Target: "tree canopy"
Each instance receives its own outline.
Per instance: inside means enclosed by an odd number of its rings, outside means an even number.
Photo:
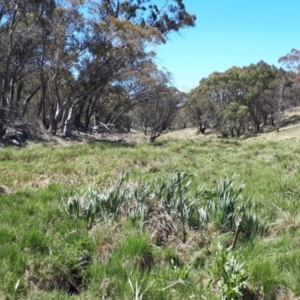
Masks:
[[[180,117],[186,125],[188,120],[198,127],[199,132],[204,133],[208,127],[213,127],[224,136],[238,136],[248,130],[260,131],[261,126],[269,123],[279,128],[279,120],[284,109],[299,104],[300,50],[292,49],[290,53],[280,58],[283,68],[279,68],[269,65],[263,61],[244,67],[233,67],[224,72],[215,72],[200,81],[199,86],[187,95],[172,87],[169,73],[158,70],[155,61],[155,53],[152,49],[157,45],[165,43],[169,34],[195,25],[196,16],[188,12],[182,0],[101,0],[97,1],[83,0],[23,0],[2,0],[0,7],[0,135],[9,125],[32,120],[40,120],[45,128],[53,134],[60,132],[66,137],[71,136],[73,128],[88,132],[92,127],[105,130],[118,127],[128,131],[132,125],[140,128],[153,140],[172,127],[172,123],[180,110]]]
[[[196,16],[188,13],[182,0],[165,1],[139,0],[123,1],[119,0],[84,1],[64,0],[44,0],[40,1],[26,0],[21,2],[16,0],[6,0],[0,3],[0,122],[2,127],[20,120],[41,119],[44,126],[55,135],[59,129],[69,137],[74,126],[82,130],[89,130],[91,119],[96,120],[97,125],[106,124],[113,126],[122,126],[122,118],[130,111],[152,99],[154,93],[160,93],[161,89],[173,91],[169,79],[158,82],[161,78],[154,62],[155,53],[151,50],[153,46],[166,42],[166,36],[172,32],[177,32],[186,27],[195,26]],[[177,103],[176,96],[173,101]]]
[[[189,94],[185,107],[193,123],[197,125],[199,132],[204,133],[207,127],[214,127],[224,136],[238,136],[243,132],[250,130],[259,131],[262,124],[267,124],[269,119],[274,126],[274,118],[281,114],[282,110],[293,105],[291,99],[295,98],[295,88],[292,84],[290,73],[284,69],[269,65],[262,60],[256,64],[252,64],[243,68],[233,67],[224,72],[215,72],[206,78],[202,79],[198,87]]]

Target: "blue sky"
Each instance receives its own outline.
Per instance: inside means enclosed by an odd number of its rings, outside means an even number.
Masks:
[[[197,86],[200,80],[215,71],[224,71],[233,66],[241,67],[263,60],[268,63],[280,66],[277,62],[280,57],[290,52],[292,48],[300,49],[300,0],[184,0],[187,11],[197,16],[196,27],[182,30],[180,34],[169,36],[167,43],[156,48],[157,58],[156,62],[160,68],[165,68],[172,74],[174,86],[186,92]]]

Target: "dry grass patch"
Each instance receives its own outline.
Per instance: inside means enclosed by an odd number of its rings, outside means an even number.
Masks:
[[[114,242],[112,238],[113,237],[105,237],[99,241],[97,252],[97,258],[103,263],[105,263],[111,256],[113,252],[113,246]]]
[[[277,217],[274,223],[271,224],[273,233],[277,234],[281,232],[288,232],[296,230],[300,228],[300,212],[295,216],[292,215],[289,211],[285,211],[280,208],[276,206],[277,213]]]
[[[0,195],[11,194],[12,192],[9,187],[8,187],[4,185],[0,185]]]
[[[300,300],[300,297],[296,297],[294,293],[287,288],[281,285],[279,286],[278,286],[275,292],[275,300]]]

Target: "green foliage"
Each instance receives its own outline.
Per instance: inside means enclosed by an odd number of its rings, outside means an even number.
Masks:
[[[189,273],[192,267],[192,265],[181,266],[177,266],[179,265],[175,263],[174,259],[171,258],[170,261],[171,269],[173,272],[175,276],[176,280],[184,281],[188,279]]]
[[[86,283],[86,271],[90,263],[90,254],[84,245],[86,242],[82,244],[80,239],[72,245],[68,245],[63,249],[48,256],[43,259],[38,263],[28,262],[26,269],[26,280],[28,284],[33,284],[41,290],[49,291],[56,290],[62,290],[68,293],[79,293]]]
[[[299,249],[299,240],[295,239],[295,235],[290,232],[276,238],[270,237],[262,240],[258,240],[248,245],[241,249],[240,254],[246,262],[247,271],[251,274],[249,282],[255,282],[264,292],[266,300],[270,300],[282,293],[282,296],[294,298],[299,294],[299,273],[298,269],[299,263],[299,251],[294,249]],[[262,253],[269,253],[266,255]]]
[[[226,178],[225,180],[221,180],[219,185],[218,190],[213,190],[213,193],[216,193],[215,198],[209,201],[207,205],[208,210],[211,215],[211,219],[219,224],[224,227],[231,230],[234,228],[235,214],[237,203],[239,201],[242,188],[236,189],[233,184],[233,179]]]
[[[99,213],[101,213],[101,219],[106,222],[109,218],[113,217],[114,218],[119,212],[120,206],[125,200],[125,192],[126,191],[121,188],[124,181],[127,177],[129,173],[123,173],[119,178],[114,184],[103,193],[102,192],[99,196],[100,205],[99,203]],[[94,201],[98,201],[95,198]]]
[[[152,193],[150,184],[146,182],[136,184],[132,182],[131,181],[129,190],[126,194],[131,196],[127,197],[129,202],[126,208],[127,210],[128,216],[133,223],[144,224],[148,211],[149,200],[151,196],[151,192]]]
[[[128,278],[128,282],[130,286],[132,293],[132,299],[138,300],[142,300],[145,295],[151,286],[152,286],[154,281],[147,285],[144,284],[144,281],[143,281],[140,283],[139,284],[136,280],[134,286],[130,279],[131,278]]]
[[[196,16],[187,12],[182,1],[173,1],[171,5],[165,6],[154,1],[147,1],[147,6],[139,1],[104,1],[96,2],[67,0],[61,3],[51,0],[46,3],[34,2],[24,2],[2,11],[0,29],[2,33],[1,38],[0,51],[7,54],[0,58],[0,70],[4,75],[0,95],[0,105],[1,115],[0,122],[1,138],[5,131],[5,126],[17,121],[40,121],[54,136],[60,127],[65,137],[70,137],[73,123],[78,128],[89,131],[92,115],[98,124],[110,132],[109,125],[129,125],[130,121],[124,122],[124,115],[141,104],[151,104],[147,106],[156,114],[155,105],[160,105],[160,101],[152,103],[158,93],[162,96],[161,89],[169,93],[176,88],[169,88],[169,78],[163,83],[161,79],[163,72],[158,70],[153,59],[155,54],[148,46],[167,42],[165,36],[171,32],[195,25]],[[18,86],[17,93],[9,93],[9,81]],[[158,127],[164,127],[171,117],[169,113]],[[91,53],[90,59],[82,59],[82,53]],[[178,102],[173,101],[174,111]],[[64,105],[60,105],[61,99],[64,99]],[[10,105],[13,113],[8,113]],[[5,2],[4,6],[9,6],[9,2]],[[156,133],[151,138],[155,139],[158,129]],[[11,43],[12,39],[19,42]],[[88,12],[83,14],[82,10]],[[170,100],[174,100],[171,95]]]
[[[84,220],[86,225],[86,229],[89,230],[95,225],[95,221],[102,222],[108,222],[108,220],[113,219],[120,213],[120,208],[125,199],[125,191],[121,189],[122,184],[127,176],[129,174],[125,173],[119,179],[113,186],[107,189],[104,193],[100,193],[96,190],[93,190],[90,186],[87,192],[82,195],[76,194],[73,196],[69,197],[65,205],[67,214],[69,217],[75,220],[76,224],[77,232],[79,229],[79,223],[80,219]]]
[[[179,174],[174,172],[167,178],[159,178],[154,181],[153,186],[155,198],[158,200],[160,205],[166,208],[172,217],[179,217],[182,209],[184,219],[185,219],[189,226],[197,225],[199,224],[193,224],[198,221],[197,218],[197,207],[196,203],[191,194],[191,176],[187,174],[189,173],[183,172]],[[181,183],[181,191],[179,189],[179,179]],[[182,200],[182,208],[180,201]],[[180,192],[181,192],[181,199],[180,198]]]
[[[165,208],[172,218],[179,219],[183,217],[189,226],[198,226],[199,219],[198,218],[196,201],[188,197],[191,187],[190,176],[184,173],[174,173],[168,178],[163,178],[157,179],[150,183],[132,182],[127,185],[123,185],[124,180],[128,177],[128,173],[126,173],[110,187],[103,191],[100,191],[89,188],[87,192],[70,196],[65,204],[67,215],[71,218],[75,220],[78,232],[79,221],[84,219],[88,231],[97,223],[106,222],[110,220],[115,220],[122,215],[131,219],[133,223],[138,223],[141,227],[145,223],[149,205],[157,200],[158,205]],[[179,179],[181,183],[181,189],[179,193]]]
[[[130,234],[129,234],[123,242],[118,249],[116,253],[122,257],[123,259],[128,258],[133,259],[136,257],[141,257],[144,255],[152,252],[152,246],[150,242],[148,235],[144,235],[139,232],[134,232]]]
[[[220,300],[239,300],[243,294],[242,292],[247,282],[248,277],[245,272],[244,267],[244,263],[240,263],[238,262],[234,253],[228,250],[224,250],[219,243],[215,259],[214,265],[212,267],[211,272],[217,282],[220,289]]]
[[[247,240],[254,238],[257,235],[263,236],[264,235],[268,232],[269,228],[269,226],[264,218],[258,214],[259,209],[258,209],[256,204],[253,200],[249,200],[239,205],[237,209],[237,213],[241,216],[241,231]]]
[[[224,135],[228,136],[229,134],[232,136],[236,135],[240,137],[241,131],[245,131],[245,127],[250,118],[250,115],[248,107],[244,105],[239,105],[238,103],[234,102],[230,102],[229,104],[224,110],[220,111],[221,117],[221,123],[219,123],[220,129],[220,130],[223,134]]]
[[[243,199],[241,194],[244,188],[243,185],[238,188],[234,187],[234,177],[230,178],[226,178],[221,180],[217,189],[215,188],[208,191],[203,191],[203,187],[199,192],[203,197],[207,197],[208,194],[210,198],[207,202],[206,206],[202,207],[198,210],[200,222],[202,226],[211,221],[221,228],[223,231],[232,230],[236,230],[238,225],[241,231],[247,239],[253,238],[257,235],[263,235],[268,231],[268,226],[263,217],[258,214],[259,209],[257,207],[255,201],[248,199]]]
[[[201,87],[193,92],[191,92],[190,96],[185,105],[185,109],[188,116],[192,124],[197,126],[199,132],[204,134],[207,128],[211,127],[211,123],[215,122],[215,117],[217,109],[216,105],[211,101],[207,97],[205,89],[201,89]]]
[[[51,289],[54,285],[66,291],[72,282],[77,282],[77,287],[80,288],[84,285],[83,281],[79,284],[78,278],[83,278],[88,263],[85,264],[85,270],[79,260],[80,257],[89,256],[93,248],[92,241],[84,236],[78,235],[74,239],[70,231],[73,225],[68,223],[57,199],[62,195],[62,187],[55,185],[50,185],[48,188],[35,192],[31,190],[23,191],[14,194],[2,196],[0,204],[2,212],[1,238],[0,257],[1,262],[0,275],[0,291],[13,299],[22,298],[26,298],[29,288],[33,284],[37,286],[39,290],[48,289],[46,285],[51,286],[51,282],[46,280],[50,278],[56,278],[53,282]],[[71,192],[66,187],[66,192]]]
[[[80,197],[79,195],[69,196],[68,200],[66,204],[66,212],[69,217],[75,220],[77,231],[79,230],[79,223],[78,225],[81,215]]]
[[[283,92],[279,95],[278,91],[281,85],[283,90],[282,82],[285,82],[286,88],[290,83],[288,72],[270,65],[262,61],[256,64],[252,64],[243,68],[233,67],[223,72],[215,72],[200,81],[199,85],[196,89],[192,90],[188,98],[187,103],[190,112],[191,120],[199,126],[199,129],[203,134],[207,127],[215,128],[223,137],[234,136],[239,136],[248,131],[259,131],[262,124],[267,125],[269,117],[272,121],[272,125],[274,125],[273,116],[281,112],[282,101],[289,97],[283,97]],[[204,129],[203,133],[201,129]]]

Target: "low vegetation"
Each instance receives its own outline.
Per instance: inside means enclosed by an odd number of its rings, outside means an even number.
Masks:
[[[208,135],[185,139],[162,138],[151,144],[126,145],[100,142],[67,142],[56,144],[52,141],[41,143],[30,142],[26,148],[0,147],[0,205],[1,209],[0,232],[1,245],[0,294],[2,299],[71,299],[78,296],[82,299],[210,299],[296,299],[300,294],[299,214],[298,185],[300,175],[298,167],[300,153],[297,139],[285,139],[279,141],[220,139]]]

